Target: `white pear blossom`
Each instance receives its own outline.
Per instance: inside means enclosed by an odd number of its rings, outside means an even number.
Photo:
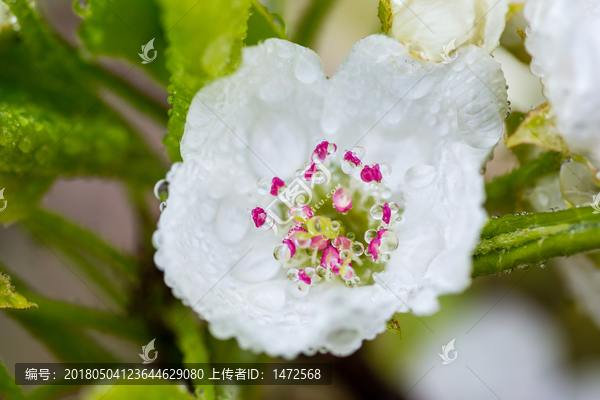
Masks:
[[[533,57],[531,69],[534,74],[542,78],[544,93],[551,103],[556,117],[559,130],[571,151],[585,156],[593,162],[596,167],[600,167],[600,115],[598,111],[600,104],[600,0],[531,0],[526,3],[524,14],[530,25],[527,30],[526,49]]]
[[[485,195],[480,169],[502,134],[502,119],[507,116],[505,80],[498,64],[483,49],[471,45],[460,49],[458,59],[450,65],[426,62],[410,54],[404,46],[388,36],[374,35],[359,41],[331,79],[326,78],[319,58],[313,51],[277,38],[243,50],[243,61],[236,72],[202,89],[191,103],[181,145],[182,163],[176,163],[158,189],[168,189],[168,199],[152,241],[158,249],[154,259],[175,295],[206,319],[213,335],[222,339],[235,337],[242,348],[290,358],[320,350],[346,356],[360,347],[363,340],[375,338],[395,312],[413,312],[420,315],[437,312],[439,295],[461,292],[470,284],[471,255],[486,215],[482,208]],[[273,220],[286,217],[289,209],[276,197],[300,182],[312,190],[305,202],[310,208],[293,206],[296,229]],[[313,231],[322,232],[322,236],[310,237]]]
[[[471,44],[481,47],[490,54],[499,44],[500,37],[505,28],[505,16],[508,11],[508,0],[389,0],[392,13],[392,24],[389,34],[408,47],[414,53],[418,54],[424,59],[438,62],[443,60],[444,48],[454,40],[454,47],[465,46]]]
[[[596,168],[600,167],[600,116],[597,111],[600,107],[600,0],[530,0],[524,8],[525,16],[530,25],[527,30],[526,49],[533,57],[531,69],[534,74],[542,78],[544,93],[551,103],[559,131],[571,151],[584,156],[594,164]],[[589,259],[582,255],[559,261],[559,267],[573,296],[596,323],[600,323],[600,298],[597,294],[600,289],[600,269]],[[587,205],[598,191],[593,178],[583,164],[573,162],[561,167],[561,190],[564,198],[572,204]]]

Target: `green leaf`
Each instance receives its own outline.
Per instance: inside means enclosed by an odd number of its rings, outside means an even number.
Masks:
[[[74,0],[74,9],[83,19],[78,32],[80,38],[88,51],[95,55],[103,55],[121,57],[143,68],[160,82],[168,85],[169,74],[166,68],[165,57],[166,43],[160,23],[158,5],[152,0],[129,0],[125,1],[113,0],[87,0],[86,8],[82,8],[79,0]],[[142,46],[147,43],[154,38],[154,49],[158,52],[155,60],[146,64],[141,64],[142,60],[139,55]],[[150,51],[150,58],[154,53]]]
[[[171,385],[138,386],[130,385],[115,385],[112,389],[108,386],[99,386],[82,398],[84,400],[195,400],[189,393],[183,391],[179,386]]]
[[[3,1],[9,5],[11,11],[17,18],[21,29],[17,32],[5,29],[0,33],[0,59],[11,59],[11,63],[0,63],[0,100],[16,105],[23,101],[50,108],[65,115],[87,113],[102,98],[101,89],[108,88],[141,110],[159,120],[166,119],[164,106],[123,82],[123,77],[117,76],[84,61],[78,52],[48,29],[40,15],[30,5],[26,0]]]
[[[53,241],[61,241],[96,258],[105,262],[112,266],[114,270],[126,276],[136,276],[138,267],[134,258],[128,255],[122,253],[106,243],[94,233],[80,227],[60,216],[38,208],[26,221],[27,225],[37,233],[46,237],[53,236]]]
[[[393,17],[391,7],[390,0],[379,0],[378,16],[382,24],[382,29],[383,33],[388,34],[392,27],[393,22],[392,17]]]
[[[110,114],[88,113],[70,118],[33,105],[17,106],[0,102],[0,157],[3,161],[0,167],[0,172],[15,172],[22,176],[36,166],[35,173],[44,176],[92,174],[100,176],[120,176],[128,177],[150,184],[165,171],[158,165],[151,167],[157,163],[156,159],[148,150],[140,139]]]
[[[10,277],[0,272],[0,308],[4,308],[22,310],[27,309],[33,307],[38,307],[37,303],[30,302],[22,295],[18,293],[15,289],[11,284]]]
[[[7,222],[26,217],[57,176],[94,175],[104,177],[118,177],[150,186],[164,175],[165,169],[147,148],[140,138],[136,135],[116,117],[109,113],[91,112],[81,115],[67,116],[30,104],[18,106],[0,102],[0,174],[5,197],[9,203],[6,210],[0,214],[0,222]]]
[[[506,139],[506,145],[510,148],[525,144],[534,145],[548,151],[559,152],[565,154],[569,154],[569,149],[559,134],[555,122],[554,118],[551,113],[551,109],[549,103],[547,103],[529,112],[527,116],[512,135]]]
[[[0,190],[4,189],[3,194],[3,198],[0,202],[0,209],[5,208],[0,214],[0,224],[16,221],[20,218],[25,217],[34,210],[46,191],[51,187],[54,177],[29,176],[28,179],[21,181],[19,176],[13,173],[0,172]]]
[[[6,368],[0,362],[0,397],[12,400],[23,400],[26,398],[23,392],[19,386],[15,382],[15,378],[11,376]]]
[[[198,324],[193,311],[187,310],[180,306],[175,307],[176,312],[171,312],[169,322],[175,335],[175,340],[177,345],[183,354],[183,363],[210,363],[209,353],[204,342],[205,338],[205,332]],[[197,382],[193,381],[194,385],[199,393],[202,393],[203,399],[210,400],[214,399],[215,395],[215,388],[211,385],[201,385]],[[179,316],[185,311],[183,317]]]
[[[126,339],[144,342],[149,339],[149,335],[146,330],[141,321],[122,315],[116,315],[111,312],[100,311],[61,301],[46,298],[36,293],[23,282],[15,279],[22,293],[30,299],[35,301],[43,312],[46,317],[65,327],[73,327],[76,329],[92,329],[107,334]]]
[[[285,39],[285,24],[281,16],[277,14],[270,14],[265,6],[261,5],[258,0],[251,0],[251,5],[250,16],[248,20],[248,30],[246,38],[244,40],[244,45],[249,46],[258,44],[261,41],[270,38],[276,38]]]
[[[43,310],[35,310],[25,313],[8,313],[7,315],[18,322],[49,349],[56,357],[65,362],[104,362],[106,363],[117,362],[116,358],[101,347],[97,342],[93,340],[82,330],[77,327],[69,326],[68,327],[57,324],[55,319],[44,314]]]
[[[292,39],[292,41],[302,46],[309,47],[313,44],[316,34],[324,18],[334,4],[336,0],[312,0],[307,12],[304,15],[295,34]]]
[[[512,215],[489,220],[483,230],[480,241],[474,252],[474,262],[473,277],[498,273],[521,266],[542,263],[551,258],[571,255],[600,248],[600,214],[595,214],[592,207],[584,207],[554,212],[523,215]]]
[[[215,0],[207,1],[187,0],[176,1],[168,0],[157,0],[162,9],[162,25],[167,34],[168,45],[167,56],[167,67],[171,74],[169,90],[171,103],[173,108],[169,123],[169,133],[164,141],[172,160],[180,160],[179,141],[183,134],[185,121],[189,107],[194,96],[207,83],[217,78],[231,73],[236,69],[241,57],[241,50],[246,33],[250,7],[250,0]]]

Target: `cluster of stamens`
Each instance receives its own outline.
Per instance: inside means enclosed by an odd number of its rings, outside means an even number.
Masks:
[[[292,183],[288,187],[280,177],[260,179],[257,184],[258,193],[277,197],[266,210],[258,206],[250,211],[252,221],[257,228],[277,231],[282,228],[286,232],[281,244],[274,249],[273,255],[287,270],[287,278],[298,283],[299,290],[306,291],[310,286],[322,281],[331,282],[338,277],[349,287],[354,287],[369,278],[374,265],[387,262],[398,247],[398,239],[390,228],[401,220],[398,203],[384,201],[391,196],[391,191],[385,187],[385,180],[391,173],[391,167],[388,163],[365,165],[362,161],[366,152],[363,147],[356,147],[350,151],[345,151],[341,165],[333,165],[337,146],[324,140],[319,141],[304,169],[297,170]],[[351,225],[356,228],[353,217],[367,225],[362,236],[367,247],[349,229]],[[313,190],[323,192],[321,200],[310,206],[306,196],[312,199]],[[288,208],[280,213],[270,208],[280,200]],[[318,210],[325,211],[325,215],[317,215]],[[329,210],[326,204],[330,199],[332,204]],[[350,219],[346,227],[343,219]],[[284,219],[278,214],[287,214]]]

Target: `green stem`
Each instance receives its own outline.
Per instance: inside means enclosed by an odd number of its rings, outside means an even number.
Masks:
[[[312,45],[317,31],[322,21],[327,13],[335,2],[337,0],[313,0],[307,11],[301,21],[297,30],[292,39],[292,41],[300,45],[308,47]]]
[[[566,210],[557,212],[539,213],[520,216],[514,215],[489,220],[482,232],[482,239],[474,251],[474,264],[473,277],[495,274],[524,265],[541,263],[553,257],[569,256],[575,254],[600,248],[600,214],[595,214],[591,207],[585,207]]]

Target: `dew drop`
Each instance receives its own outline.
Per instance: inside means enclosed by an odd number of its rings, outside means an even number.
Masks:
[[[168,188],[169,188],[169,184],[165,179],[161,179],[155,184],[154,189],[154,194],[156,198],[162,201],[166,201],[168,198],[169,193]]]
[[[316,272],[315,268],[311,267],[307,267],[305,270],[306,275],[310,278],[314,278],[316,274]]]
[[[298,281],[299,277],[299,272],[296,268],[292,268],[288,270],[286,275],[289,280],[293,282]]]
[[[344,250],[339,253],[339,255],[340,259],[345,260],[350,259],[352,258],[352,254],[351,251],[347,250]]]
[[[271,186],[271,182],[272,181],[267,178],[261,178],[257,183],[257,188],[258,192],[262,195],[265,195],[270,193]]]
[[[373,205],[375,206],[371,207],[370,212],[371,217],[375,219],[376,220],[381,220],[383,217],[383,207],[380,205]]]
[[[280,262],[284,263],[290,260],[291,258],[291,253],[289,247],[285,244],[281,244],[276,247],[275,248],[273,254],[275,259]]]
[[[379,163],[380,171],[381,173],[383,178],[387,178],[391,175],[392,169],[391,165],[388,163],[381,163],[380,165]]]
[[[415,165],[408,170],[405,175],[406,183],[414,188],[423,188],[427,186],[432,183],[435,179],[436,175],[434,167],[429,165]]]
[[[167,202],[165,201],[163,202],[159,205],[159,209],[161,213],[162,212],[167,208]]]
[[[326,178],[326,176],[324,172],[320,170],[318,170],[318,171],[314,173],[312,179],[315,183],[316,184],[321,184],[325,182]]]
[[[365,232],[364,238],[367,244],[368,243],[369,243],[378,236],[377,231],[373,230],[375,229],[370,229]]]
[[[338,231],[339,230],[341,225],[339,221],[332,221],[331,226],[334,231]]]
[[[353,232],[349,232],[344,236],[350,240],[354,240],[355,238],[355,234]]]
[[[321,266],[318,266],[316,269],[316,273],[319,277],[324,278],[326,274],[327,269]]]
[[[352,163],[346,160],[344,160],[341,165],[342,169],[342,170],[345,174],[350,175],[356,170],[356,166]]]
[[[321,69],[320,61],[317,56],[310,52],[306,52],[299,56],[296,62],[294,69],[294,75],[297,79],[303,83],[308,84],[312,83],[317,80]]]
[[[333,143],[329,143],[328,145],[328,149],[327,149],[329,154],[331,155],[335,154],[337,150],[337,146]]]
[[[393,232],[389,231],[386,231],[382,236],[382,242],[380,248],[381,252],[386,253],[390,253],[394,251],[398,248],[399,242],[398,238],[397,237]]]
[[[360,146],[356,146],[350,151],[354,153],[357,158],[362,160],[366,154],[366,150],[362,147]]]
[[[360,242],[354,241],[356,242],[353,242],[350,248],[354,256],[361,256],[364,252],[364,245]]]

